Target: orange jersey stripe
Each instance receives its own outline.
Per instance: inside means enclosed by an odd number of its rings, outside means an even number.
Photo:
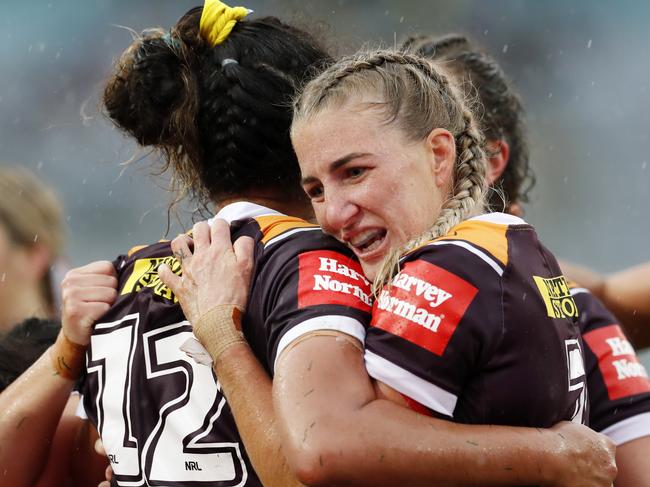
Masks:
[[[298,218],[282,215],[268,215],[255,218],[264,236],[261,242],[265,244],[269,241],[287,231],[298,228],[314,228],[318,226]]]

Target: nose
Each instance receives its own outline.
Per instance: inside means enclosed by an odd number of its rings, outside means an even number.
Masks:
[[[329,233],[335,236],[339,236],[345,230],[350,228],[353,224],[360,211],[358,206],[346,196],[344,192],[338,192],[340,193],[328,194],[323,203],[321,226],[325,232]]]

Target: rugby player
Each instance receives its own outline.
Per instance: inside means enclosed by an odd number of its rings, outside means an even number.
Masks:
[[[606,309],[596,296],[585,289],[571,284],[571,293],[578,307],[580,328],[585,347],[586,371],[590,405],[589,423],[592,428],[609,436],[617,444],[616,458],[618,471],[616,486],[639,486],[650,485],[650,467],[644,459],[650,449],[650,383],[644,369],[613,314]],[[525,182],[532,179],[530,175],[523,107],[501,68],[489,55],[473,46],[465,36],[451,35],[438,38],[415,36],[404,42],[404,48],[439,61],[460,80],[468,94],[477,94],[482,106],[481,127],[487,139],[487,145],[491,150],[488,168],[488,182],[500,189],[491,194],[490,203],[493,208],[503,205],[502,197],[507,205],[506,211],[518,212],[522,202],[527,202],[527,193],[530,188]],[[643,279],[623,279],[623,274],[610,277],[609,294],[616,294],[615,289],[636,289],[624,295],[642,294]],[[609,293],[600,291],[595,293],[602,296]],[[634,286],[625,284],[635,282]]]
[[[581,420],[585,413],[584,384],[577,328],[569,319],[542,304],[549,299],[547,283],[567,287],[552,256],[539,248],[532,229],[519,219],[502,215],[480,217],[455,226],[473,210],[479,213],[485,177],[482,152],[471,116],[448,83],[429,63],[417,57],[391,52],[379,53],[341,62],[310,83],[299,100],[292,134],[303,169],[303,183],[325,228],[353,245],[367,275],[380,274],[379,264],[392,246],[405,244],[408,236],[426,229],[429,216],[440,211],[450,179],[457,144],[461,154],[455,176],[458,193],[445,207],[437,226],[460,233],[435,246],[417,250],[388,290],[382,290],[366,340],[366,366],[379,378],[412,397],[407,401],[384,385],[379,392],[409,403],[416,409],[459,421],[549,425],[560,418]],[[473,442],[479,457],[459,456],[457,438],[435,437],[456,429],[452,423],[427,431],[424,416],[409,424],[405,410],[392,412],[387,401],[376,401],[357,349],[341,335],[334,337],[311,334],[297,337],[275,361],[274,396],[291,464],[302,482],[321,485],[340,482],[375,485],[405,482],[415,486],[448,481],[464,465],[464,482],[484,484],[552,483],[542,468],[505,465],[491,456],[503,446],[490,428],[479,428]],[[228,303],[243,303],[246,294],[231,298],[238,264],[216,224],[211,233],[205,227],[193,254],[183,238],[173,245],[192,257],[184,261],[185,277],[179,279],[166,269],[160,274],[181,300],[191,321],[223,329],[231,322]],[[530,305],[537,317],[524,319],[513,306],[506,321],[521,324],[526,334],[538,332],[532,342],[513,326],[502,341],[501,321],[479,325],[484,317],[499,316],[501,301],[488,269],[500,276],[506,273],[518,276],[510,282],[512,295],[532,295]],[[420,139],[404,145],[403,129],[418,120],[422,102],[426,113],[435,114],[441,107],[458,140],[445,129],[434,129],[423,148]],[[469,380],[471,364],[486,361],[472,354],[494,352],[503,342],[518,349],[494,358],[493,367],[462,397],[460,383]],[[391,224],[389,229],[368,228],[342,235],[355,213],[379,215]],[[227,367],[224,357],[232,349],[240,368],[247,349],[228,332],[226,341],[211,348],[231,347],[215,356],[217,373]],[[369,155],[375,146],[381,155],[397,162],[400,175],[408,174],[406,185]],[[613,469],[589,478],[578,476],[565,485],[609,485]],[[364,73],[395,69],[377,76],[395,91],[389,96],[371,83],[364,85]],[[404,103],[406,115],[397,109],[381,119],[360,108]],[[454,269],[445,273],[453,294],[427,281],[443,266]],[[445,459],[450,471],[430,472],[430,454]],[[489,397],[479,398],[481,380],[503,385]],[[556,353],[553,370],[545,366],[546,358],[537,346],[546,339],[546,353]],[[388,188],[365,186],[363,182],[372,170]],[[434,83],[442,99],[405,81],[409,76],[425,88]],[[474,269],[462,268],[467,257],[457,246],[479,258]],[[344,103],[349,92],[364,96],[364,105]],[[501,467],[488,476],[478,470],[491,460]],[[439,161],[447,161],[446,169],[436,170],[433,189],[428,165],[437,166]],[[413,293],[428,301],[420,307],[407,303]],[[426,331],[435,332],[442,327],[441,338],[427,343]],[[527,386],[508,392],[508,377]],[[320,277],[317,272],[305,285],[319,288]],[[225,264],[211,265],[220,254],[230,255]],[[492,257],[462,239],[488,247]],[[447,348],[450,365],[442,365],[439,358]],[[509,265],[506,244],[517,248]],[[405,161],[430,158],[428,163],[416,166]],[[460,308],[443,304],[455,295]],[[478,285],[484,290],[471,308]],[[418,99],[402,99],[402,89]],[[432,382],[441,382],[458,394],[443,389]],[[427,233],[414,247],[434,237]],[[441,308],[436,316],[425,305]],[[532,459],[529,452],[519,460],[523,463]],[[381,103],[382,95],[398,103]],[[405,370],[419,369],[420,378]],[[391,346],[401,350],[402,354],[390,353]],[[218,309],[221,316],[212,316],[211,309]],[[490,326],[496,329],[490,343]],[[259,344],[250,343],[257,355]],[[219,292],[217,282],[229,292]],[[523,326],[527,321],[543,325]],[[549,327],[555,330],[543,338]],[[395,204],[383,205],[385,198]]]

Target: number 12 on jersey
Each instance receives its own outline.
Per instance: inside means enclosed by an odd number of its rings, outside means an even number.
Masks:
[[[140,329],[140,315],[135,313],[113,322],[96,324],[92,337],[87,369],[89,374],[96,374],[98,388],[94,406],[97,412],[97,427],[110,460],[118,486],[135,487],[143,485],[176,485],[181,482],[195,482],[226,487],[244,486],[248,475],[239,444],[235,441],[220,441],[215,431],[215,423],[219,418],[226,403],[210,367],[198,364],[180,350],[180,346],[193,335],[188,321],[168,325],[143,333]],[[178,393],[169,395],[170,390]]]

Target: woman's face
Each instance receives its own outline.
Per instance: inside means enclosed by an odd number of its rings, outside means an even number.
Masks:
[[[325,110],[293,127],[292,138],[302,171],[302,185],[312,202],[317,220],[324,230],[349,246],[358,257],[367,276],[373,280],[383,260],[391,249],[401,246],[411,238],[424,232],[434,223],[450,185],[451,171],[455,157],[454,137],[444,129],[434,129],[425,139],[415,142],[408,140],[396,125],[383,123],[374,109],[363,108],[357,103],[349,102],[341,108]]]

